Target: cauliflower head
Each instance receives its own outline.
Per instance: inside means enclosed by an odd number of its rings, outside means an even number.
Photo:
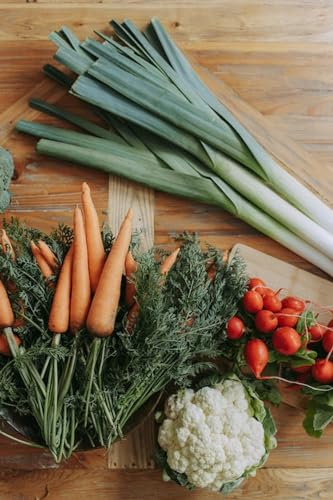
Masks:
[[[226,379],[213,387],[204,387],[195,392],[191,389],[185,389],[172,396],[167,400],[165,408],[165,418],[159,430],[158,442],[165,454],[167,469],[176,472],[178,480],[182,474],[188,480],[182,483],[191,488],[196,487],[207,488],[211,490],[225,492],[229,491],[239,484],[241,480],[250,475],[254,475],[257,468],[263,464],[268,455],[268,450],[275,446],[274,439],[267,440],[263,422],[266,417],[266,410],[262,402],[253,392],[248,390],[239,379]],[[275,425],[271,426],[271,434],[275,434]],[[271,425],[273,419],[269,416]]]

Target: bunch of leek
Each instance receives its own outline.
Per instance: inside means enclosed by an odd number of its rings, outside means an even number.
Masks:
[[[256,141],[228,110],[208,89],[196,75],[186,59],[156,18],[152,20],[143,34],[128,20],[121,24],[111,21],[116,36],[122,43],[99,32],[102,42],[90,39],[80,42],[68,28],[64,27],[49,36],[58,47],[54,58],[78,75],[74,81],[49,64],[44,68],[47,74],[70,88],[71,93],[87,103],[108,124],[106,129],[59,108],[37,100],[32,100],[31,105],[42,111],[70,122],[88,132],[84,134],[55,127],[23,121],[17,122],[17,129],[41,138],[36,148],[41,153],[75,162],[134,180],[157,189],[221,207],[285,246],[333,276],[333,211],[279,165]]]

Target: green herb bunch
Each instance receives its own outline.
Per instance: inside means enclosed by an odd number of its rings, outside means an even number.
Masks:
[[[193,377],[216,366],[208,360],[214,360],[221,352],[225,339],[224,327],[227,321],[237,310],[239,301],[245,291],[247,279],[243,261],[236,256],[231,263],[224,262],[222,253],[212,248],[202,249],[196,236],[184,234],[179,238],[181,249],[176,263],[166,278],[160,274],[160,253],[153,250],[138,256],[139,269],[135,278],[137,294],[136,299],[140,307],[140,313],[133,331],[129,334],[126,329],[126,313],[113,338],[106,340],[106,347],[102,353],[102,361],[95,363],[99,368],[94,380],[99,380],[99,391],[92,406],[91,423],[93,428],[94,422],[98,421],[98,441],[110,445],[123,435],[131,418],[151,397],[172,384],[180,387],[190,385]],[[208,276],[207,269],[213,264],[215,271],[213,280]],[[100,368],[103,364],[102,374]]]

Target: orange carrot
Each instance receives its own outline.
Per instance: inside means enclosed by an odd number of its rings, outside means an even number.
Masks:
[[[49,317],[48,327],[51,332],[58,334],[67,332],[69,327],[70,308],[70,304],[72,273],[73,244],[68,251],[64,259],[59,275]]]
[[[58,264],[57,259],[53,252],[50,248],[44,241],[40,240],[38,242],[38,247],[42,256],[44,259],[48,264],[53,271],[54,271],[58,268]]]
[[[90,189],[87,183],[82,183],[82,191],[81,198],[85,222],[85,226],[88,252],[89,271],[91,287],[92,291],[95,292],[105,263],[106,258],[101,234],[97,212],[92,199]]]
[[[132,306],[136,292],[135,284],[132,282],[133,274],[137,272],[138,268],[138,265],[134,259],[132,254],[130,250],[127,254],[125,262],[126,285],[125,292],[125,301],[128,306]]]
[[[15,261],[16,256],[10,240],[4,228],[1,231],[1,246],[4,253],[10,252],[9,253],[11,258]]]
[[[0,334],[0,356],[1,354],[7,357],[9,357],[11,356],[11,352],[9,346],[6,336],[4,334]],[[21,343],[21,342],[20,338],[16,335],[13,334],[13,337],[18,347]]]
[[[130,208],[121,226],[117,237],[112,247],[104,267],[89,313],[87,321],[87,326],[90,333],[96,336],[101,337],[109,336],[113,333],[119,302],[122,277],[126,257],[131,238],[133,212]]]
[[[132,333],[133,330],[140,312],[140,308],[138,303],[136,302],[135,302],[130,309],[127,315],[126,322],[126,329],[128,333]]]
[[[10,301],[9,300],[6,290],[1,280],[0,283],[0,329],[10,327],[13,325],[14,321],[14,316]]]
[[[170,255],[166,257],[160,268],[161,274],[167,274],[170,270],[176,261],[180,248],[175,249]]]
[[[211,282],[214,280],[216,273],[216,268],[214,263],[208,267],[207,272],[208,277]]]
[[[53,272],[51,268],[42,255],[39,248],[37,247],[35,243],[31,240],[30,244],[32,253],[36,260],[37,264],[40,269],[41,272],[45,279],[49,279],[53,274]]]
[[[91,294],[89,274],[88,263],[88,255],[84,223],[82,212],[80,208],[77,205],[74,211],[74,233],[73,252],[72,275],[71,300],[70,311],[70,329],[73,333],[77,333],[85,324],[89,309],[91,300]]]

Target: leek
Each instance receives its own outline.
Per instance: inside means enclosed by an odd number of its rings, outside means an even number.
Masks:
[[[128,178],[156,189],[220,207],[240,218],[254,227],[319,267],[333,277],[333,261],[280,224],[243,198],[234,190],[221,182],[219,190],[216,184],[209,179],[182,174],[160,167],[156,167],[152,170],[144,163],[139,163],[135,160],[125,159],[115,154],[43,139],[37,143],[37,151],[43,154],[68,161],[77,162],[89,167],[96,168],[108,173]]]
[[[215,173],[231,187],[236,190],[248,200],[281,223],[301,238],[333,260],[333,236],[287,202],[259,180],[255,175],[239,166],[236,162],[213,150],[207,150],[214,157]],[[195,161],[190,158],[180,165],[174,165],[172,159],[174,155],[166,148],[161,151],[160,142],[155,142],[149,137],[145,136],[145,141],[153,150],[155,155],[148,151],[138,151],[129,146],[124,145],[123,140],[118,138],[116,134],[109,132],[109,140],[59,128],[52,126],[23,121],[17,122],[17,130],[29,133],[38,137],[61,141],[65,143],[89,148],[105,152],[113,153],[127,159],[146,163],[151,168],[159,167],[159,161],[156,157],[166,160],[167,165],[177,172],[187,174],[198,177]],[[73,115],[68,116],[58,111],[53,106],[52,113],[66,118],[70,121],[81,124],[82,128],[88,128],[85,121],[81,122]],[[205,175],[209,175],[205,169]]]
[[[111,130],[106,129],[74,114],[38,100],[32,100],[32,106],[44,112],[78,126],[87,133],[83,134],[50,126],[21,121],[17,125],[18,130],[43,138],[38,144],[38,151],[55,157],[77,162],[137,181],[158,189],[221,207],[292,250],[333,276],[333,211],[282,168],[256,141],[228,110],[201,82],[184,56],[157,20],[153,19],[143,35],[129,20],[121,24],[111,23],[123,45],[98,32],[104,42],[88,39],[81,43],[66,26],[49,36],[58,46],[55,58],[78,75],[74,83],[60,71],[49,65],[45,67],[46,73],[63,85],[70,87],[70,92],[87,103],[95,113],[103,118]]]

